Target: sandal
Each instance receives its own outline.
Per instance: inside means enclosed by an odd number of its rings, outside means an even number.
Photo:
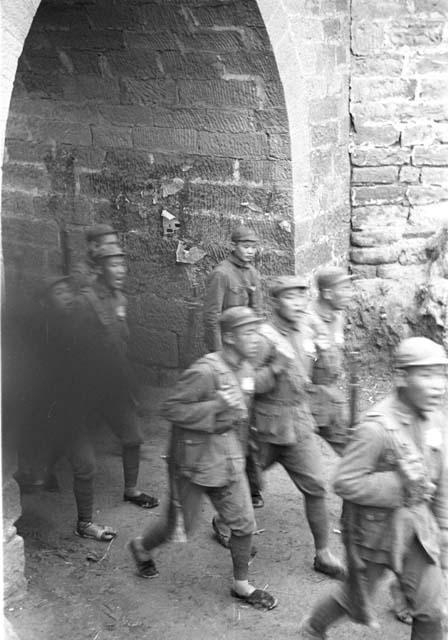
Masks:
[[[138,542],[136,539],[132,539],[128,544],[127,547],[131,554],[133,558],[136,565],[137,571],[137,575],[143,578],[152,578],[160,576],[154,561],[151,557],[147,557],[144,561],[140,556],[141,550],[138,549]]]
[[[76,529],[74,533],[78,536],[84,538],[88,538],[93,539],[104,542],[109,542],[117,536],[117,532],[112,529],[112,527],[91,522],[78,522]]]
[[[233,589],[231,589],[231,595],[236,598],[242,600],[246,603],[260,610],[264,610],[268,611],[274,609],[278,604],[278,599],[273,596],[266,591],[261,589],[256,589],[249,595],[242,595],[238,593]]]
[[[142,508],[147,509],[151,509],[157,507],[159,504],[159,499],[146,494],[142,492],[136,496],[127,496],[125,493],[122,500],[130,502]]]

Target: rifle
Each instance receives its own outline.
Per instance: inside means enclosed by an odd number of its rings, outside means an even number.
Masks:
[[[178,435],[176,427],[172,424],[168,455],[167,458],[169,478],[170,496],[169,517],[171,521],[169,525],[169,533],[171,542],[187,542],[187,538],[184,521],[182,507],[179,497],[178,488],[178,483],[180,480],[177,469],[176,451],[178,440]]]
[[[72,250],[70,245],[69,236],[69,232],[64,228],[60,230],[60,242],[62,254],[62,269],[64,275],[70,275],[71,267],[71,258]]]
[[[369,597],[366,590],[366,586],[363,574],[365,569],[365,564],[358,552],[355,533],[357,525],[357,505],[344,499],[341,518],[342,524],[342,539],[346,550],[347,570],[347,586],[350,597],[350,614],[355,621],[373,627],[377,626],[376,620],[370,609]],[[349,373],[350,423],[349,432],[353,431],[358,419],[359,381],[359,351],[355,350],[350,352]]]

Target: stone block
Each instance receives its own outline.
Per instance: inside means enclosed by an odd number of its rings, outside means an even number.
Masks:
[[[352,264],[350,268],[351,268],[351,273],[353,277],[357,280],[362,279],[368,279],[375,278],[377,269],[376,265],[358,264]]]
[[[405,165],[400,167],[399,174],[399,178],[400,182],[411,184],[414,183],[418,183],[420,178],[420,172],[421,172],[420,168],[409,165]]]
[[[191,106],[232,107],[255,108],[260,108],[260,98],[256,82],[248,80],[233,80],[197,81],[193,83],[185,80],[179,80],[178,85],[180,106]]]
[[[409,146],[422,145],[427,146],[433,142],[435,138],[435,134],[433,124],[425,120],[405,124],[402,129],[401,136],[401,142],[402,146]]]
[[[234,135],[219,133],[211,133],[199,131],[197,135],[197,152],[199,155],[228,157],[239,158],[249,157],[258,158],[267,157],[268,151],[266,135],[262,133],[250,133]]]
[[[362,56],[356,55],[352,57],[352,74],[355,76],[395,76],[399,77],[402,73],[404,62],[404,55],[395,53],[391,51],[384,55],[364,55]]]
[[[422,205],[415,205],[410,208],[410,220],[416,224],[428,226],[435,230],[442,225],[448,225],[448,203],[445,201]]]
[[[27,164],[23,163],[7,163],[3,169],[3,183],[4,187],[10,190],[15,190],[34,193],[41,192],[47,192],[51,190],[51,183],[49,174],[44,164],[40,163]]]
[[[120,99],[116,103],[135,105],[175,105],[177,102],[177,95],[175,82],[169,79],[161,80],[144,80],[132,78],[120,78],[120,91],[119,89]]]
[[[24,576],[25,563],[23,539],[17,535],[11,536],[8,541],[3,544],[3,566],[4,570],[3,581],[3,593],[6,603],[11,604],[25,596],[27,582]]]
[[[3,239],[6,241],[5,245],[10,242],[27,243],[44,247],[53,247],[59,245],[59,228],[55,222],[40,220],[29,220],[6,217],[3,217],[2,226]]]
[[[350,251],[350,259],[356,264],[366,264],[375,265],[393,263],[397,261],[400,254],[400,246],[397,242],[395,245],[390,245],[378,247],[360,248],[352,248]]]
[[[400,281],[407,280],[405,281],[417,283],[425,281],[427,270],[426,264],[418,264],[404,265],[400,263],[395,264],[378,265],[377,270],[377,277],[380,278],[390,279]]]
[[[434,122],[433,125],[435,134],[435,138],[438,142],[447,143],[448,143],[448,122]]]
[[[390,24],[386,32],[385,42],[385,46],[419,48],[441,44],[443,38],[444,20],[440,18],[435,20],[425,16],[417,19],[414,17],[395,21]]]
[[[423,167],[421,170],[421,180],[423,184],[427,184],[436,185],[444,187],[448,187],[448,167]]]
[[[351,82],[351,102],[378,101],[392,98],[406,100],[411,100],[415,98],[416,83],[416,79],[390,78],[370,78],[352,77]]]
[[[434,145],[430,147],[418,146],[414,147],[412,154],[412,160],[414,165],[419,166],[429,165],[430,166],[439,166],[448,165],[448,145],[441,144],[439,145]]]
[[[448,67],[448,52],[438,52],[434,50],[431,50],[427,52],[419,52],[417,56],[412,56],[409,61],[409,73],[414,74],[422,75],[440,73],[445,74]]]
[[[397,204],[402,203],[405,195],[405,187],[402,185],[376,185],[372,186],[353,187],[351,191],[351,200],[353,206],[357,206],[381,204]]]
[[[336,145],[340,140],[340,131],[339,122],[334,120],[321,124],[311,126],[311,143],[314,148],[323,147],[329,145]]]
[[[354,138],[355,144],[371,144],[378,147],[389,146],[398,142],[400,134],[399,129],[393,124],[386,122],[380,123],[370,123],[358,124]]]
[[[151,365],[159,365],[168,368],[175,368],[179,366],[178,336],[174,332],[157,327],[149,329],[138,325],[131,326],[130,356],[138,362],[142,362]]]
[[[427,238],[411,238],[409,239],[403,239],[400,244],[401,248],[398,259],[399,264],[404,265],[422,265],[427,263],[427,255],[425,250],[427,242]]]
[[[133,144],[135,149],[146,149],[149,151],[157,151],[187,153],[199,153],[198,133],[196,131],[187,129],[168,129],[166,128],[138,126],[133,129]]]
[[[91,126],[92,140],[93,147],[129,148],[133,146],[132,131],[132,127],[102,126]]]
[[[269,153],[269,157],[271,158],[283,160],[291,160],[291,154],[290,139],[289,135],[281,134],[273,134],[268,136]]]
[[[61,81],[64,100],[80,103],[87,100],[118,104],[120,101],[120,94],[118,80],[115,78],[103,77],[93,74],[85,74],[81,75],[66,77]]]
[[[447,102],[448,98],[448,79],[444,76],[433,78],[421,78],[419,85],[419,98],[421,101],[430,100]]]
[[[406,193],[408,201],[412,205],[420,205],[436,203],[442,200],[448,200],[448,188],[444,188],[439,186],[428,186],[423,184],[421,185],[409,186]],[[448,212],[448,202],[447,204],[447,214]]]
[[[195,33],[187,32],[177,37],[181,44],[181,48],[187,51],[197,51],[217,53],[226,52],[236,52],[244,50],[244,44],[241,32],[236,30],[227,30],[219,31],[215,30],[206,32],[200,31]]]
[[[3,190],[1,200],[1,210],[3,216],[31,218],[34,217],[34,196],[29,193],[12,190],[11,191]]]
[[[351,239],[351,244],[356,247],[374,247],[392,244],[401,239],[402,235],[400,228],[390,226],[388,227],[379,228],[361,232],[352,232],[350,237]]]
[[[375,183],[390,184],[397,181],[399,168],[395,166],[383,166],[381,167],[354,167],[352,171],[352,183]]]
[[[211,5],[204,3],[192,9],[192,13],[198,25],[208,27],[221,26],[221,27],[246,25],[251,26],[264,27],[264,22],[257,5],[250,3],[230,2],[232,3],[220,4],[216,3]]]
[[[275,56],[271,53],[264,53],[248,51],[241,50],[236,53],[222,53],[219,57],[219,61],[222,65],[224,77],[229,74],[260,76],[266,81],[278,82],[278,71]],[[214,57],[215,78],[217,74],[216,70],[218,66]]]
[[[261,109],[255,111],[255,126],[257,131],[265,131],[269,133],[278,133],[289,134],[289,128],[288,117],[286,109],[278,108],[276,109]]]
[[[382,148],[356,147],[351,151],[351,158],[353,166],[369,166],[396,165],[409,164],[411,156],[411,148],[402,148],[395,146]]]
[[[71,26],[68,31],[55,32],[51,34],[51,42],[53,46],[59,50],[80,51],[98,52],[116,50],[125,48],[124,32],[120,29],[87,29],[77,28],[76,24]]]

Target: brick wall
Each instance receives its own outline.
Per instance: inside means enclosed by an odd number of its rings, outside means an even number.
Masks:
[[[424,250],[426,239],[444,223],[448,223],[448,46],[447,28],[448,8],[446,2],[430,1],[407,2],[400,0],[383,0],[373,3],[366,0],[352,0],[352,56],[350,109],[352,120],[352,212],[351,257],[354,272],[364,278],[418,279],[424,276],[426,258]]]

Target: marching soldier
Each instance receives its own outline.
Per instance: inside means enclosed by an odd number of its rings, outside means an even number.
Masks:
[[[88,397],[86,401],[92,412],[97,412],[102,415],[122,444],[122,454],[124,478],[124,500],[143,508],[154,508],[159,504],[159,500],[137,489],[137,482],[140,460],[140,448],[142,440],[137,413],[137,404],[133,375],[127,356],[127,342],[130,335],[126,319],[126,299],[122,291],[126,274],[126,266],[123,251],[119,246],[109,244],[101,247],[96,257],[101,272],[92,285],[82,290],[80,298],[81,334],[84,338],[85,377],[88,381]]]
[[[260,276],[257,270],[252,264],[256,254],[258,239],[255,233],[249,228],[242,225],[233,230],[231,237],[233,249],[229,257],[216,266],[208,280],[205,294],[204,311],[205,342],[208,349],[212,352],[222,348],[219,319],[223,311],[229,308],[237,306],[247,306],[253,309],[256,314],[261,315],[263,306]],[[246,471],[251,489],[252,501],[255,508],[263,508],[264,502],[260,490],[254,451],[249,447],[246,463]],[[228,535],[221,537],[216,529],[218,540],[223,546],[228,546]]]
[[[309,319],[316,351],[311,377],[312,383],[309,396],[311,410],[319,433],[332,447],[337,454],[341,455],[346,443],[348,420],[347,401],[338,386],[344,363],[344,312],[353,296],[353,287],[350,276],[342,269],[337,267],[329,267],[321,270],[317,274],[318,298],[310,307]]]
[[[327,638],[326,631],[330,626],[347,615],[355,621],[375,625],[370,609],[370,600],[381,578],[388,569],[394,570],[409,605],[412,618],[412,640],[443,640],[442,619],[447,596],[446,585],[448,566],[448,435],[445,416],[440,409],[446,386],[447,355],[441,346],[425,338],[416,337],[402,340],[395,354],[395,390],[363,414],[340,460],[334,486],[336,493],[344,499],[343,522],[349,569],[347,581],[338,592],[323,599],[314,609],[301,628],[301,637],[309,640]]]
[[[100,269],[97,260],[98,252],[101,247],[108,245],[119,245],[117,234],[113,227],[107,224],[98,224],[89,228],[86,233],[86,245],[87,251],[85,259],[79,262],[72,267],[70,274],[78,292],[84,287],[93,285],[100,272]]]
[[[296,486],[304,496],[306,516],[314,539],[315,548],[314,569],[337,579],[344,575],[344,567],[329,549],[329,525],[326,504],[326,493],[323,475],[323,463],[314,430],[314,424],[308,403],[307,392],[314,350],[312,335],[304,319],[309,300],[308,295],[308,283],[302,278],[294,276],[283,276],[276,280],[269,291],[275,304],[273,324],[263,324],[259,331],[262,341],[259,347],[256,363],[254,414],[256,441],[258,445],[258,461],[263,470],[278,462],[283,466]]]
[[[236,307],[223,312],[220,322],[223,350],[208,354],[194,363],[181,377],[173,393],[162,406],[162,415],[172,422],[172,430],[169,462],[171,499],[166,519],[147,529],[141,538],[134,538],[129,545],[139,576],[147,578],[159,575],[152,557],[152,550],[169,539],[176,527],[176,520],[180,517],[187,534],[193,531],[199,513],[202,496],[206,495],[231,531],[230,544],[234,575],[232,595],[259,609],[270,610],[277,606],[277,599],[264,590],[253,587],[248,581],[248,568],[255,521],[248,483],[244,470],[245,462],[244,442],[247,438],[248,420],[248,408],[254,389],[253,368],[248,362],[257,351],[259,318],[247,307]]]

